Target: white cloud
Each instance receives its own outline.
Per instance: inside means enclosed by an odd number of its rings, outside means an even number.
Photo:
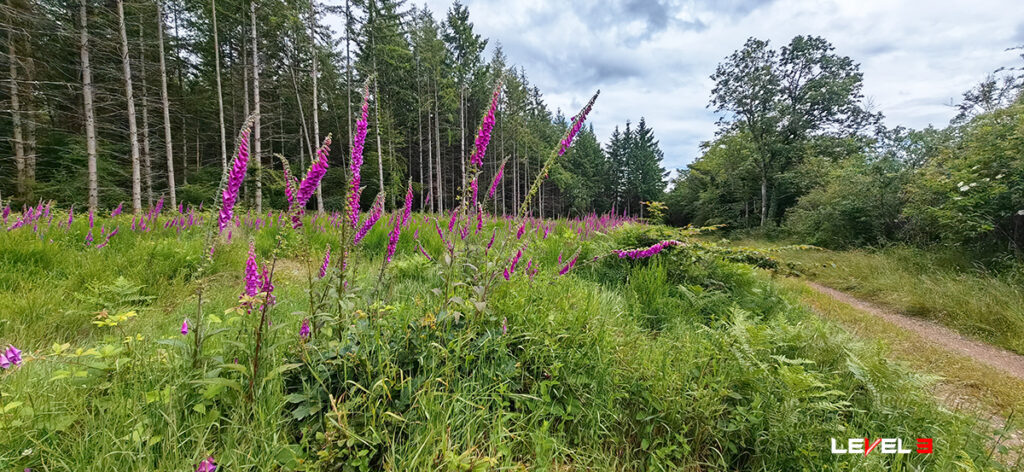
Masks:
[[[1024,22],[1017,3],[1009,0],[977,0],[970,2],[863,0],[859,1],[733,0],[652,1],[630,0],[583,2],[472,0],[466,2],[477,32],[490,39],[490,46],[501,43],[510,62],[524,67],[530,80],[541,88],[549,105],[571,114],[598,88],[603,91],[591,117],[600,138],[605,141],[615,126],[644,116],[661,142],[669,169],[684,166],[699,154],[699,142],[713,138],[715,117],[706,108],[713,84],[708,78],[719,61],[736,49],[750,36],[768,39],[778,48],[797,34],[822,35],[841,53],[862,64],[865,96],[887,117],[887,123],[921,128],[930,124],[943,127],[956,112],[948,104],[999,66],[1020,65],[1015,54],[1004,49],[1024,42]],[[451,3],[445,0],[430,0],[426,3],[440,21]]]

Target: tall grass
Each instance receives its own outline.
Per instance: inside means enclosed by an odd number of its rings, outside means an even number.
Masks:
[[[896,246],[877,250],[821,251],[807,251],[785,250],[779,256],[782,260],[799,263],[801,272],[821,283],[894,308],[904,313],[937,321],[963,333],[1024,355],[1024,291],[1019,266],[997,271],[991,270],[954,251],[928,250]]]
[[[24,299],[16,310],[5,305],[2,341],[24,344],[31,360],[0,378],[4,404],[15,405],[0,416],[0,468],[44,470],[187,470],[212,453],[224,470],[744,470],[951,469],[958,463],[1000,467],[989,461],[983,434],[969,420],[940,410],[922,387],[925,380],[884,361],[872,347],[862,345],[788,301],[749,268],[724,261],[693,246],[665,250],[657,259],[634,261],[606,257],[559,278],[558,249],[576,238],[565,222],[556,222],[550,238],[538,240],[536,278],[516,277],[496,287],[484,312],[455,324],[436,319],[438,276],[405,238],[390,270],[389,303],[353,309],[330,342],[303,345],[297,335],[304,305],[306,268],[295,252],[284,251],[264,363],[271,368],[301,364],[266,380],[252,406],[224,378],[236,340],[233,330],[209,337],[207,368],[193,369],[177,331],[181,319],[197,307],[185,288],[191,273],[180,268],[203,242],[169,232],[127,233],[100,252],[82,247],[74,235],[51,244],[3,236],[3,265],[21,269],[5,272],[4,300]],[[829,437],[936,437],[936,454],[928,456],[837,456],[829,453]],[[245,249],[237,243],[218,250],[204,304],[214,314],[237,303]],[[588,240],[585,257],[661,237],[639,225]],[[386,229],[375,228],[354,258],[355,283],[376,276]],[[100,305],[113,311],[136,310],[139,316],[115,328],[91,325],[89,313]],[[124,290],[96,295],[85,280],[115,281],[122,276]],[[118,354],[69,357],[67,351],[109,345],[122,349]],[[261,255],[270,252],[277,227],[253,233]],[[416,214],[410,231],[430,232],[434,226]],[[315,348],[328,362],[306,363]],[[53,354],[53,342],[71,344],[61,355]],[[125,260],[125,253],[146,260],[145,264]],[[314,250],[323,247],[311,229]],[[228,315],[213,327],[231,325]]]

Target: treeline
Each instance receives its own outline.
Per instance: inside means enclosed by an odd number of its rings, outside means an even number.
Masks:
[[[236,131],[251,113],[259,112],[250,147],[255,167],[243,190],[243,202],[256,210],[284,205],[282,168],[274,153],[288,157],[294,167],[306,168],[317,145],[332,133],[331,166],[311,209],[342,209],[345,168],[364,83],[371,84],[370,130],[365,152],[363,205],[368,205],[379,191],[387,192],[389,207],[394,208],[409,178],[415,183],[418,209],[437,211],[453,208],[465,180],[465,157],[470,154],[477,127],[499,77],[504,85],[492,142],[485,159],[485,175],[493,174],[506,157],[505,178],[490,211],[501,214],[517,208],[537,172],[572,119],[547,107],[540,90],[495,46],[485,58],[489,40],[474,32],[467,7],[455,2],[441,19],[432,12],[392,0],[354,0],[330,4],[307,0],[177,0],[171,1],[9,0],[2,6],[4,77],[0,98],[8,111],[0,116],[0,154],[13,158],[0,160],[0,198],[20,204],[52,199],[61,204],[110,208],[122,202],[139,209],[164,196],[171,203],[198,203],[213,196],[232,151]],[[576,143],[543,184],[532,210],[539,216],[569,215],[615,208],[637,215],[641,200],[659,199],[665,186],[661,152],[650,128],[642,119],[635,128],[629,124],[603,147],[590,127],[581,131]],[[341,31],[331,30],[327,16],[341,19]]]
[[[867,107],[861,93],[862,75],[853,59],[836,54],[830,44],[822,38],[798,36],[782,48],[774,49],[765,41],[752,39],[717,67],[711,104],[722,116],[718,137],[703,144],[703,154],[676,177],[666,197],[672,224],[724,224],[736,229],[791,236],[803,242],[831,247],[861,246],[897,242],[957,245],[976,250],[1024,254],[1024,100],[1019,69],[997,71],[964,95],[957,115],[947,127],[917,130],[882,126],[880,114]]]

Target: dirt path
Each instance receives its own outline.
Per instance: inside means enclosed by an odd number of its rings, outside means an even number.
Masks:
[[[930,321],[903,315],[857,298],[849,294],[804,279],[802,284],[837,301],[885,321],[917,336],[922,342],[933,348],[970,359],[976,363],[993,368],[1017,380],[1024,381],[1024,356],[966,337],[946,327]],[[1006,418],[983,404],[977,390],[963,387],[964,378],[938,382],[933,388],[933,393],[940,402],[955,411],[969,412],[984,424],[988,424],[989,443],[997,459],[1004,464],[1014,464],[1015,469],[1021,465],[1024,442],[1024,432],[1012,426],[1008,428]],[[1008,448],[1003,450],[1000,446]]]
[[[804,280],[804,283],[818,292],[826,294],[837,300],[878,317],[916,334],[941,348],[967,357],[979,363],[999,369],[1016,378],[1024,380],[1024,356],[978,341],[966,337],[942,325],[923,319],[906,316],[859,299],[846,293],[812,282]]]

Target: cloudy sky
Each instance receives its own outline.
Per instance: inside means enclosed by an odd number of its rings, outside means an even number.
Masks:
[[[531,81],[540,87],[549,106],[573,114],[597,88],[603,91],[591,116],[600,140],[605,141],[615,125],[645,117],[661,142],[667,168],[683,167],[699,154],[699,143],[714,137],[716,115],[706,108],[713,83],[708,78],[718,63],[751,36],[769,40],[776,48],[798,34],[822,35],[841,53],[860,63],[865,78],[864,93],[875,109],[883,112],[889,125],[900,124],[917,128],[932,124],[944,126],[954,113],[950,103],[997,67],[1024,65],[1008,47],[1024,43],[1024,10],[1018,0],[975,0],[969,1],[913,0],[803,1],[787,0],[604,0],[600,1],[464,0],[477,32],[490,39],[489,52],[500,42],[511,63],[524,66]],[[448,9],[451,0],[427,0],[427,5],[440,20]]]

